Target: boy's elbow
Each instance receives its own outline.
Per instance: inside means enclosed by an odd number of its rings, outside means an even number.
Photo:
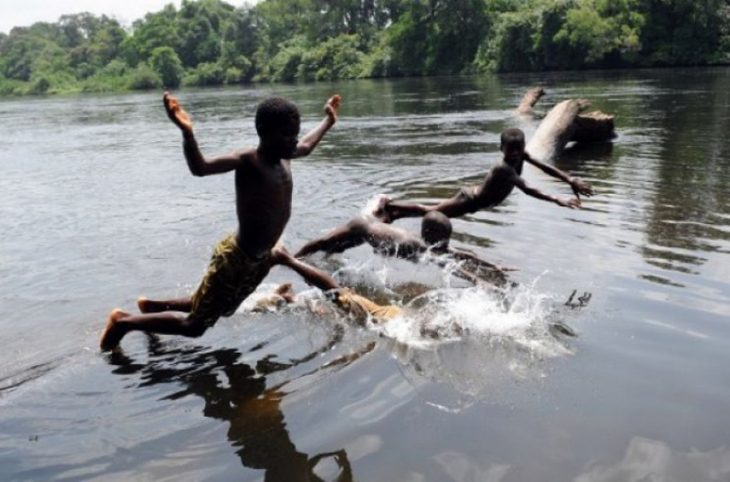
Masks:
[[[202,177],[216,173],[213,165],[207,161],[203,160],[202,162],[196,163],[189,166],[191,172],[193,176],[198,177]]]
[[[297,153],[297,157],[305,157],[309,155],[312,151],[313,149],[313,145],[303,143],[298,146]]]

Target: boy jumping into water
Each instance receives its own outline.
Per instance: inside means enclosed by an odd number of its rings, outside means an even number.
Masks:
[[[373,213],[364,214],[319,238],[311,241],[301,248],[294,256],[298,258],[320,251],[328,253],[339,253],[365,243],[369,243],[378,254],[397,257],[416,262],[421,255],[430,249],[434,254],[444,254],[464,264],[454,271],[455,275],[475,283],[479,281],[477,273],[484,275],[492,281],[504,283],[506,279],[503,269],[478,257],[472,253],[448,247],[453,227],[448,217],[437,211],[428,211],[423,218],[420,236],[387,223],[384,207],[388,205],[389,198],[382,196]],[[436,261],[445,264],[445,258]]]
[[[207,159],[201,154],[194,136],[192,121],[174,97],[165,92],[163,99],[168,118],[182,131],[184,153],[190,172],[195,176],[204,176],[235,171],[236,205],[239,230],[224,239],[215,247],[207,273],[192,296],[179,299],[156,301],[140,298],[137,305],[143,314],[133,316],[118,309],[111,312],[100,341],[100,349],[112,350],[129,331],[136,331],[199,337],[221,317],[232,315],[245,298],[259,285],[276,261],[272,255],[272,249],[279,239],[289,219],[291,210],[292,182],[290,160],[308,155],[318,144],[326,133],[336,122],[341,99],[338,94],[330,98],[324,108],[326,116],[319,125],[298,141],[300,118],[298,110],[294,104],[281,98],[271,98],[264,101],[257,108],[255,124],[259,139],[258,148],[247,148],[217,157]]]
[[[398,201],[390,202],[386,207],[387,216],[391,221],[404,217],[422,216],[433,211],[438,211],[449,217],[458,217],[500,204],[516,187],[531,196],[573,209],[581,207],[579,194],[590,196],[593,192],[589,184],[577,178],[571,177],[558,169],[533,159],[525,152],[525,138],[523,132],[515,127],[502,131],[500,149],[503,153],[503,161],[491,169],[481,185],[462,188],[456,195],[435,205],[412,204]],[[535,188],[528,186],[521,176],[523,161],[527,161],[552,176],[567,182],[576,194],[576,198],[562,199],[546,194]]]

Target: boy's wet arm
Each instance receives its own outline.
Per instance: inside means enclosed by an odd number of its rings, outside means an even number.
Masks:
[[[319,125],[306,134],[297,144],[296,152],[293,158],[303,157],[309,155],[319,143],[330,128],[335,124],[335,121],[332,117],[328,116],[321,121]]]
[[[527,153],[525,153],[524,160],[530,163],[547,174],[563,181],[570,185],[576,196],[582,194],[590,197],[593,193],[592,188],[589,183],[577,177],[573,177],[558,168],[541,162],[533,158]]]
[[[551,176],[570,184],[571,180],[571,176],[563,171],[553,166],[549,165],[537,160],[532,158],[529,154],[525,153],[524,160]]]
[[[241,166],[247,156],[253,149],[245,149],[239,150],[223,155],[217,156],[207,159],[201,153],[194,135],[191,133],[184,133],[184,140],[183,145],[185,157],[191,173],[195,176],[204,176],[228,172],[236,169]]]
[[[299,142],[294,157],[302,157],[308,155],[317,145],[321,140],[326,132],[337,122],[339,108],[342,101],[341,95],[335,94],[326,101],[324,109],[326,116],[318,126],[304,136]]]
[[[550,202],[552,202],[565,207],[573,207],[568,201],[564,201],[556,197],[543,192],[536,188],[527,185],[527,183],[520,176],[515,173],[513,176],[512,181],[514,185],[526,194],[532,197]]]
[[[286,250],[275,250],[273,263],[288,267],[301,276],[306,283],[314,286],[324,291],[335,289],[340,287],[334,279],[327,273],[321,270],[299,260],[290,255]]]

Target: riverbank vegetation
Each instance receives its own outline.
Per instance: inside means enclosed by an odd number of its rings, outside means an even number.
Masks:
[[[466,73],[632,67],[707,65],[730,63],[730,6],[726,0],[344,0],[264,0],[255,5],[234,6],[220,0],[184,0],[179,8],[169,5],[125,27],[113,18],[85,13],[63,16],[55,23],[40,22],[28,27],[17,27],[0,36],[0,96],[84,91],[93,92],[169,87],[238,84],[253,82],[312,80],[434,75]]]

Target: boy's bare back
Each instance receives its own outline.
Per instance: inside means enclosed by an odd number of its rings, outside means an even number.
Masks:
[[[236,208],[239,225],[238,240],[241,247],[245,252],[254,257],[259,257],[270,251],[279,239],[290,217],[292,197],[292,177],[289,159],[268,160],[258,153],[256,149],[252,149],[243,155],[243,161],[235,174],[236,200]]]

